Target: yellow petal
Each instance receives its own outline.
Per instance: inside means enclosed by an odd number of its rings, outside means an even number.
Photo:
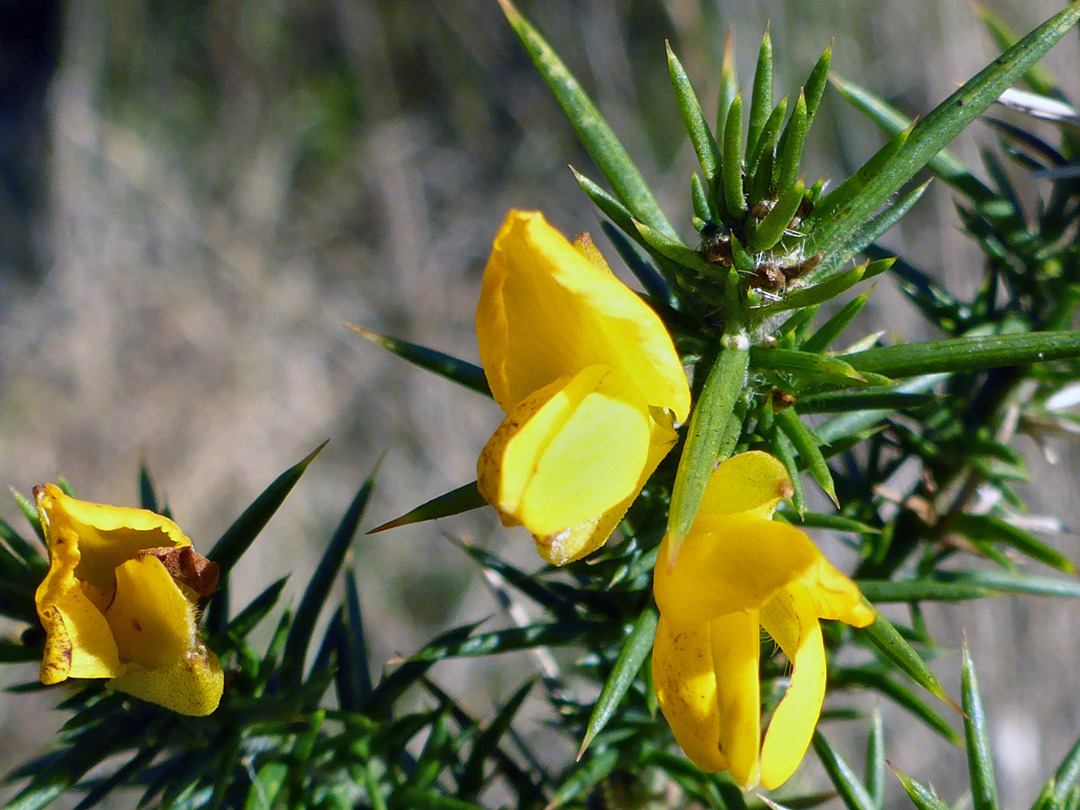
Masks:
[[[682,365],[662,321],[634,292],[579,252],[537,212],[511,211],[496,237],[482,283],[476,322],[481,361],[495,399],[507,414],[528,395],[559,378],[574,375],[588,366],[605,365],[618,369],[634,381],[649,404],[671,409],[681,421],[689,414],[690,394]]]
[[[223,674],[217,657],[198,640],[194,647],[170,666],[154,669],[135,664],[130,665],[125,673],[107,684],[112,688],[164,707],[180,714],[192,716],[205,716],[217,709],[223,690]]]
[[[727,769],[728,762],[720,750],[720,716],[709,626],[701,623],[684,625],[675,624],[661,615],[654,643],[652,658],[652,674],[658,702],[676,740],[687,756],[702,770],[711,773]]]
[[[717,692],[717,704],[721,721],[719,742],[733,779],[745,790],[758,784],[760,771],[760,685],[759,678],[760,632],[757,610],[733,612],[709,623]]]
[[[96,677],[112,677],[122,671],[117,649],[107,622],[99,609],[84,592],[73,573],[80,560],[76,539],[68,528],[58,531],[54,528],[48,535],[50,550],[50,569],[34,594],[36,607],[46,633],[45,647],[40,674],[42,682],[46,684],[58,683],[69,677],[91,678]]]
[[[679,436],[671,424],[670,418],[662,414],[653,414],[650,423],[650,441],[647,461],[632,492],[620,502],[597,518],[582,522],[555,534],[535,536],[539,553],[546,562],[561,566],[582,558],[601,547],[616,528],[651,475],[676,442]],[[661,416],[659,421],[654,417]]]
[[[152,668],[168,667],[180,660],[195,644],[194,608],[157,558],[147,555],[139,559],[129,560],[116,569],[117,586],[115,598],[105,614],[117,646],[121,660]]]
[[[855,583],[836,569],[822,556],[803,576],[800,581],[805,585],[809,597],[813,603],[815,614],[821,618],[840,621],[856,627],[863,627],[872,623],[876,617],[876,613],[865,601]]]
[[[742,514],[699,517],[683,544],[674,567],[657,564],[654,574],[654,593],[661,612],[678,621],[709,621],[727,613],[760,608],[778,589],[802,577],[822,556],[806,535],[795,527]],[[669,541],[665,537],[657,559],[665,560]]]
[[[555,535],[585,521],[594,520],[633,494],[647,462],[650,445],[650,411],[631,380],[612,368],[592,365],[569,380],[561,379],[525,399],[511,412],[482,452],[478,466],[479,491],[499,510],[539,536]]]
[[[78,579],[86,580],[102,591],[109,591],[115,582],[114,571],[123,562],[134,557],[138,551],[151,548],[188,546],[191,542],[174,522],[147,510],[96,504],[69,497],[54,485],[48,484],[35,489],[37,504],[47,538],[51,539],[57,532],[66,529],[77,538],[80,560],[74,574]]]
[[[780,591],[761,611],[761,625],[781,648],[792,665],[791,682],[772,718],[765,737],[761,758],[761,782],[766,789],[778,788],[794,773],[807,751],[821,710],[826,684],[826,663],[822,635],[814,606],[803,585],[797,583]]]
[[[793,490],[787,471],[781,462],[769,454],[759,451],[750,451],[731,457],[719,465],[711,475],[702,498],[698,514],[706,516],[746,513],[765,519],[771,518],[779,500],[790,496]]]

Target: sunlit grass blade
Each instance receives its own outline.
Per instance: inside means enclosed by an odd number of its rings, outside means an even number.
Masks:
[[[618,197],[636,218],[673,239],[676,233],[661,210],[648,186],[623,146],[577,80],[543,37],[520,13],[510,0],[499,0],[502,9],[512,28],[564,111],[586,149],[603,173]]]
[[[845,760],[828,742],[818,729],[812,739],[812,745],[824,769],[845,805],[851,810],[878,810],[878,805],[868,790]]]
[[[670,77],[689,137],[709,188],[713,188],[720,168],[720,153],[714,135],[704,117],[701,106],[684,69],[671,47],[669,43],[665,43]]]
[[[418,506],[401,516],[369,530],[367,534],[373,534],[406,525],[452,516],[486,506],[487,503],[479,493],[476,482],[472,482],[430,500]]]
[[[310,454],[276,478],[234,522],[224,533],[206,556],[219,565],[222,578],[226,577],[231,569],[249,547],[273,515],[310,464],[327,443],[323,442]]]
[[[305,657],[312,637],[317,619],[330,593],[333,582],[337,577],[364,513],[374,485],[374,477],[370,476],[364,481],[335,531],[306,588],[297,609],[286,641],[282,667],[282,678],[287,683],[298,684],[303,676]]]
[[[659,564],[673,564],[682,541],[694,522],[706,484],[717,461],[727,428],[746,380],[749,358],[749,352],[746,337],[736,336],[728,340],[719,352],[710,369],[698,401],[692,413],[671,496],[668,525],[670,555],[668,561],[659,561]]]
[[[962,682],[961,703],[964,713],[965,738],[969,773],[971,780],[971,795],[974,810],[997,810],[999,804],[991,754],[989,735],[975,671],[969,648],[965,638],[962,648]]]
[[[961,711],[923,659],[908,643],[888,620],[879,615],[871,625],[855,630],[856,634],[866,639],[890,661],[915,682],[956,711]]]
[[[489,397],[491,393],[483,369],[479,366],[438,351],[405,341],[380,335],[362,327],[346,324],[348,328],[414,365],[434,373],[471,390]]]
[[[768,24],[761,43],[752,89],[746,144],[747,155],[754,152],[757,144],[773,106],[772,98],[773,84],[773,55],[771,39]]]
[[[534,682],[530,681],[519,688],[491,722],[476,738],[469,756],[464,765],[458,784],[458,797],[465,800],[471,800],[477,797],[483,787],[484,779],[484,768],[495,749],[517,715]]]
[[[586,732],[576,758],[581,759],[591,742],[613,716],[652,648],[658,621],[658,613],[654,606],[649,606],[641,613],[623,644],[622,648],[595,704],[586,726]]]
[[[1013,84],[1080,19],[1080,4],[1073,4],[1031,32],[1006,52],[997,58],[916,124],[904,146],[850,202],[843,217],[816,229],[810,236],[810,250],[819,250],[834,244],[845,244],[862,224],[873,217],[877,210],[917,172],[922,168],[966,126],[985,110],[1004,90]]]
[[[802,421],[792,407],[775,414],[776,424],[785,434],[806,466],[807,470],[833,503],[839,507],[831,472],[820,449],[820,439]]]
[[[942,372],[966,372],[1080,357],[1080,329],[1052,332],[1021,333],[955,338],[876,348],[842,356],[857,372],[871,372],[894,377],[904,377]]]

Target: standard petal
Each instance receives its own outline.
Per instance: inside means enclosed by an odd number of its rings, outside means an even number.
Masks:
[[[546,562],[560,566],[584,557],[601,547],[616,528],[651,475],[676,442],[678,435],[670,422],[670,418],[660,414],[661,420],[652,419],[650,425],[650,441],[647,461],[632,492],[625,498],[598,518],[588,520],[555,534],[535,536],[539,553]]]
[[[121,676],[110,681],[108,685],[114,689],[162,706],[177,713],[192,716],[205,716],[217,709],[223,690],[223,674],[217,657],[198,640],[194,647],[170,666],[155,669],[134,664]]]
[[[190,546],[190,541],[174,522],[147,510],[96,504],[69,497],[53,484],[34,489],[38,508],[48,537],[65,528],[77,537],[80,560],[75,576],[106,592],[114,585],[114,571],[123,562],[134,557],[138,551],[151,548]]]
[[[821,709],[825,693],[826,663],[822,635],[813,602],[802,584],[798,583],[782,590],[761,609],[761,625],[781,648],[792,665],[790,685],[773,715],[765,736],[761,757],[761,783],[767,790],[779,787],[794,773],[808,749]]]
[[[149,668],[159,668],[173,665],[195,646],[194,608],[157,558],[146,556],[126,562],[116,570],[116,596],[104,615],[113,633],[121,660],[136,663]]]
[[[661,612],[680,622],[712,620],[724,614],[759,608],[782,587],[800,578],[821,558],[821,554],[805,534],[793,526],[743,514],[699,517],[682,546],[674,566],[657,565],[654,574],[654,593]],[[666,560],[668,541],[665,537],[657,559]]]
[[[704,516],[715,516],[740,513],[746,513],[765,519],[770,519],[779,500],[790,496],[793,491],[791,481],[783,464],[771,455],[760,451],[750,451],[731,457],[719,465],[711,475],[702,498],[698,514]]]
[[[539,536],[558,534],[578,524],[596,519],[634,493],[648,458],[650,443],[650,411],[632,381],[616,370],[594,365],[567,381],[560,380],[527,399],[511,412],[482,452],[478,467],[479,491],[500,511]]]
[[[660,615],[652,656],[652,675],[659,705],[677,742],[688,757],[701,769],[711,773],[727,769],[728,761],[720,750],[720,712],[717,701],[717,688],[709,626],[702,623],[683,625],[674,623]]]
[[[600,364],[614,367],[633,379],[650,405],[670,408],[681,421],[689,414],[690,394],[683,368],[667,330],[655,312],[617,278],[579,252],[537,212],[511,211],[496,237],[482,283],[476,321],[481,360],[495,400],[508,413],[529,394],[564,376],[572,376],[588,366]]]
[[[719,742],[732,777],[742,788],[747,789],[758,783],[760,770],[760,685],[759,678],[760,632],[757,610],[735,612],[721,617],[709,623],[713,662],[717,687],[717,704],[721,721]]]

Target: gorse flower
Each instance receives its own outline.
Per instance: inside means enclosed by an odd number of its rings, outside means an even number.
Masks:
[[[53,484],[36,487],[34,493],[50,554],[50,569],[35,593],[36,609],[47,634],[41,670],[41,682],[52,685],[70,678],[109,678],[110,687],[186,715],[207,715],[217,707],[223,690],[223,675],[217,658],[205,645],[196,632],[196,601],[210,594],[217,583],[217,565],[193,552],[190,541],[175,523],[150,511],[90,503],[67,496]]]
[[[586,233],[572,245],[536,212],[511,211],[496,237],[484,275],[476,319],[480,356],[494,398],[508,415],[482,451],[478,463],[478,486],[482,496],[498,510],[504,525],[523,525],[535,536],[541,557],[560,566],[585,556],[603,544],[677,437],[671,419],[686,420],[691,398],[685,374],[668,332],[655,312],[614,276]]]
[[[770,519],[779,500],[791,493],[791,482],[782,464],[767,453],[748,452],[725,461],[712,473],[697,518],[672,567],[667,565],[667,539],[660,548],[653,589],[661,613],[653,651],[653,675],[659,703],[675,737],[687,756],[706,772],[727,770],[744,789],[760,783],[770,790],[786,781],[799,765],[809,745],[825,694],[826,661],[819,619],[832,619],[864,627],[876,618],[853,582],[834,568],[800,529]],[[762,744],[759,666],[762,628],[792,663],[790,686],[773,715]]]

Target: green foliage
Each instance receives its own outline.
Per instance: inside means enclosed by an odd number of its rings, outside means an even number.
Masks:
[[[376,678],[370,668],[357,566],[346,563],[375,481],[365,480],[331,537],[295,608],[282,603],[284,578],[234,612],[228,575],[314,460],[317,450],[278,477],[229,528],[208,554],[222,569],[222,586],[204,607],[205,633],[228,673],[225,699],[209,718],[186,718],[90,684],[60,704],[70,718],[52,749],[9,774],[24,786],[6,807],[30,810],[77,790],[88,808],[119,790],[138,791],[140,805],[176,808],[408,808],[703,807],[745,810],[747,800],[726,776],[703,773],[676,752],[658,710],[648,659],[658,620],[650,589],[660,541],[668,533],[676,546],[692,526],[708,478],[718,461],[745,449],[775,454],[792,476],[791,505],[777,519],[836,533],[859,554],[855,577],[869,602],[897,604],[899,619],[825,629],[830,692],[868,691],[906,710],[945,741],[967,748],[974,810],[999,807],[982,701],[970,655],[965,648],[959,707],[926,662],[942,652],[921,621],[921,605],[1018,594],[1080,596],[1075,562],[1019,524],[1025,506],[1014,485],[1028,476],[1015,435],[1076,434],[1080,419],[1056,408],[1054,397],[1080,377],[1080,334],[1074,326],[1080,295],[1080,185],[1066,173],[1048,175],[1051,190],[1029,214],[1004,159],[1029,172],[1056,169],[1076,159],[1070,134],[1056,147],[1014,125],[997,125],[1005,158],[985,152],[986,182],[942,148],[1018,78],[1043,93],[1055,87],[1035,63],[1080,17],[1076,3],[1019,40],[988,17],[995,37],[1010,49],[916,123],[865,90],[834,76],[833,85],[888,135],[879,152],[831,191],[802,175],[802,156],[832,68],[827,49],[797,95],[774,102],[774,43],[766,32],[749,90],[739,88],[729,39],[722,68],[716,119],[708,117],[673,47],[666,54],[677,106],[701,170],[691,178],[689,214],[698,244],[684,242],[596,105],[538,30],[504,0],[508,20],[611,190],[575,171],[577,181],[605,219],[604,229],[668,327],[692,375],[695,406],[675,450],[660,466],[622,522],[623,539],[562,570],[525,571],[485,549],[459,543],[495,592],[512,625],[495,628],[485,620],[452,627]],[[982,282],[967,301],[903,258],[889,256],[874,242],[917,203],[926,187],[916,176],[925,168],[953,190],[964,228],[986,256]],[[36,661],[45,645],[32,596],[48,565],[40,547],[0,520],[0,614],[19,625],[19,637],[0,640],[0,663]],[[444,660],[526,651],[536,658],[541,676],[521,683],[490,718],[477,718],[436,682],[433,670]],[[833,348],[853,327],[872,293],[836,300],[875,275],[894,281],[941,339],[886,346],[872,333],[844,351]],[[886,802],[886,754],[880,714],[870,722],[865,771],[857,774],[819,730],[811,744],[835,791],[850,810],[880,810]],[[358,333],[422,368],[490,397],[482,368],[437,351],[359,329]],[[1074,809],[1080,801],[1080,741],[1047,783],[1032,810]],[[372,531],[458,514],[484,504],[471,482]],[[578,756],[572,763],[541,754],[524,732],[539,701]],[[773,711],[788,681],[787,664],[770,656],[767,639],[761,659],[763,709]],[[894,771],[916,807],[937,810],[947,805],[911,776]],[[142,506],[167,512],[144,465],[138,473]],[[804,473],[829,497],[836,511],[812,511],[823,499],[804,489]],[[889,492],[906,464],[922,473],[903,491]],[[35,535],[43,532],[31,500],[15,495]],[[812,807],[824,794],[785,795],[785,807]],[[1050,576],[1024,570],[1035,563],[1055,569]],[[570,651],[559,664],[550,649]]]

